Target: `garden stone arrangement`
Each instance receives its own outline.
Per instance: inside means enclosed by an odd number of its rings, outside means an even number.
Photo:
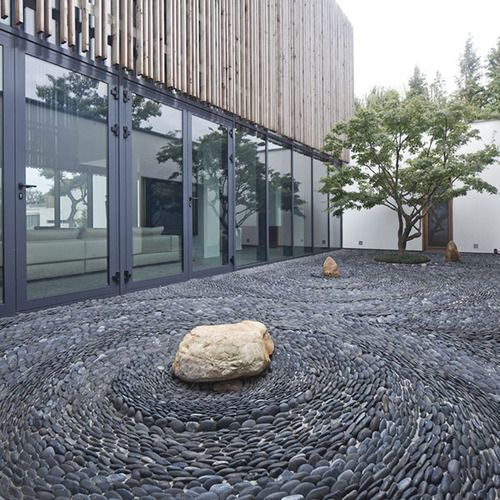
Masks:
[[[495,499],[500,495],[500,264],[499,257],[463,255],[460,263],[445,263],[442,255],[433,255],[430,264],[411,266],[375,263],[371,252],[338,251],[331,253],[343,271],[338,279],[322,278],[323,255],[285,262],[103,300],[93,300],[0,320],[0,498],[149,499],[287,499],[476,498]],[[260,376],[244,380],[236,391],[217,392],[208,384],[187,384],[172,376],[171,365],[180,340],[193,328],[203,324],[233,323],[248,319],[264,323],[273,339],[275,348],[269,368]]]

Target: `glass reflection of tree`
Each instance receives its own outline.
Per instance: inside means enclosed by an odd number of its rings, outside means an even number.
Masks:
[[[195,185],[207,185],[207,191],[215,194],[207,202],[213,212],[218,216],[222,227],[227,233],[228,225],[228,206],[226,158],[227,152],[227,130],[223,127],[219,127],[193,142],[193,176],[195,180]],[[236,164],[235,169],[236,229],[240,227],[253,215],[265,209],[265,163],[260,160],[263,143],[255,140],[253,136],[237,131],[235,137]],[[281,210],[290,212],[292,199],[292,178],[290,173],[282,174],[275,170],[269,169],[269,189],[281,192]],[[182,145],[172,140],[157,153],[158,162],[165,162],[170,159],[176,162],[182,161]],[[299,216],[304,216],[302,208],[305,202],[299,195],[300,183],[296,180],[293,185],[294,213]]]
[[[103,84],[99,81],[74,72],[69,72],[61,76],[46,74],[47,85],[36,85],[36,95],[48,108],[57,112],[89,119],[100,122],[107,122],[108,110],[108,97],[99,86]],[[57,164],[47,168],[41,169],[41,176],[59,183],[58,190],[60,199],[66,197],[70,200],[70,208],[68,216],[63,222],[67,223],[70,227],[86,226],[93,221],[87,221],[88,193],[89,189],[88,183],[92,181],[88,171],[81,172],[83,167],[79,164],[77,172],[69,172],[58,168]],[[152,127],[145,124],[151,116],[161,116],[160,104],[134,94],[132,105],[132,126],[149,131]],[[46,194],[54,195],[55,189],[53,188]],[[60,225],[60,221],[56,221],[56,226]],[[56,163],[59,158],[55,158]]]

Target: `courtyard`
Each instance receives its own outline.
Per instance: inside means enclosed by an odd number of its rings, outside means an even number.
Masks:
[[[444,264],[442,254],[432,253],[429,264],[410,266],[374,263],[374,252],[341,250],[330,253],[340,265],[341,278],[327,280],[321,276],[322,255],[283,262],[106,299],[97,299],[0,319],[0,497],[45,499],[156,498],[244,499],[359,498],[498,498],[500,487],[500,257],[492,255],[464,255],[462,263]],[[276,344],[270,369],[262,376],[248,380],[231,392],[215,392],[211,386],[187,385],[173,378],[169,369],[181,338],[196,325],[236,322],[247,318],[265,323]]]

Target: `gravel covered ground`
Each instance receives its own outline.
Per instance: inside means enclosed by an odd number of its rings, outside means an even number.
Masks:
[[[500,257],[466,255],[462,263],[445,265],[437,254],[429,265],[406,266],[374,263],[370,252],[339,251],[331,253],[341,267],[341,279],[325,280],[320,275],[323,256],[286,262],[104,300],[96,300],[0,319],[0,497],[7,499],[101,498],[298,499],[307,498],[498,498],[500,494]],[[195,325],[236,321],[255,319],[267,324],[276,346],[270,371],[260,378],[246,381],[237,393],[221,394],[208,387],[187,386],[172,378],[170,368],[180,338]]]

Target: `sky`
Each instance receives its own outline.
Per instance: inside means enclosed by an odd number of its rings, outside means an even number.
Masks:
[[[391,87],[402,91],[413,72],[415,65],[419,66],[430,83],[434,78],[436,71],[440,71],[446,83],[446,89],[449,93],[454,90],[460,56],[463,52],[467,36],[471,33],[476,53],[483,58],[487,55],[488,51],[495,46],[500,35],[500,0],[336,0],[353,25],[354,35],[354,84],[356,97],[364,97],[374,86]]]

